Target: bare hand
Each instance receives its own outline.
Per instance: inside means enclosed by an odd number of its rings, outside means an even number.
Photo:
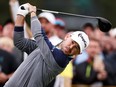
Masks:
[[[98,73],[97,77],[99,80],[103,80],[107,78],[107,72],[105,71],[101,71],[103,72]]]
[[[105,66],[103,60],[97,57],[98,58],[94,58],[94,61],[93,66],[94,70],[98,72],[103,72],[101,71],[105,70]]]

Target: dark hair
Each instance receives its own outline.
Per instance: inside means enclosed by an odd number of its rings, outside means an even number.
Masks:
[[[93,30],[94,30],[94,26],[90,23],[86,23],[83,27],[84,31],[87,27],[89,27]]]
[[[12,18],[11,20],[10,18],[6,20],[3,25],[4,26],[10,23],[14,24],[14,21],[13,23]]]

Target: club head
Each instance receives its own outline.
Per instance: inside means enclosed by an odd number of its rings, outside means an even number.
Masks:
[[[106,32],[107,32],[111,29],[112,25],[107,19],[100,17],[96,17],[98,20],[98,27],[99,27],[101,31]]]

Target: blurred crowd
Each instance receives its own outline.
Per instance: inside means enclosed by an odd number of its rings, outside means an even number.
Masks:
[[[75,87],[95,87],[110,86],[116,86],[116,62],[115,64],[116,58],[115,60],[116,54],[116,44],[115,46],[116,40],[116,29],[111,29],[109,32],[105,33],[100,31],[99,28],[100,27],[94,27],[91,23],[87,22],[81,29],[89,36],[90,42],[89,47],[79,55],[72,61],[70,62],[64,71],[64,72],[59,75],[50,83],[48,87],[71,87],[72,85]],[[16,12],[19,5],[19,2],[16,0],[10,0],[10,6],[12,15],[11,19],[6,20],[4,24],[5,25],[0,25],[0,87],[3,87],[4,83],[9,79],[18,67],[26,58],[27,54],[25,54],[17,48],[14,46],[13,39],[14,27],[15,25],[14,24],[16,16]],[[38,19],[40,20],[43,30],[44,29],[47,36],[53,45],[57,47],[58,44],[61,43],[65,36],[74,31],[69,31],[67,32],[65,21],[61,18],[57,18],[51,13],[43,12],[38,15]],[[28,38],[33,39],[32,35],[29,28],[25,21],[25,37]],[[89,86],[84,86],[86,85],[91,85]]]

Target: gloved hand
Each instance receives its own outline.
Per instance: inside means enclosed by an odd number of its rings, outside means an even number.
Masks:
[[[18,10],[17,14],[21,15],[25,17],[29,12],[29,3],[28,3],[21,5],[18,9]]]

